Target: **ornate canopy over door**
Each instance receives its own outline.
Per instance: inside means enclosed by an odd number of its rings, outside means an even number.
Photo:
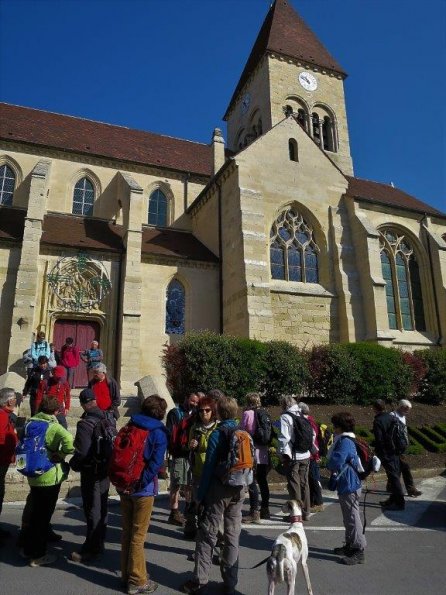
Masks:
[[[47,281],[53,295],[53,308],[67,312],[87,312],[101,309],[101,304],[111,290],[111,284],[106,271],[102,263],[94,259],[84,252],[80,252],[76,257],[61,257],[47,276]]]

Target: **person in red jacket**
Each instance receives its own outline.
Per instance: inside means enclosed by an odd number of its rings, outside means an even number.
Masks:
[[[52,376],[48,379],[43,379],[39,384],[36,395],[36,409],[39,410],[40,404],[44,395],[55,396],[59,403],[60,407],[56,417],[61,425],[68,430],[66,416],[70,408],[71,397],[69,384],[65,379],[65,368],[62,366],[56,366],[53,371]]]
[[[79,365],[80,361],[80,352],[78,347],[74,345],[74,341],[72,337],[67,337],[65,343],[61,348],[60,357],[60,364],[66,369],[67,377],[67,381],[70,387],[70,388],[74,388],[74,376],[75,368]]]
[[[16,395],[14,389],[5,387],[0,390],[0,514],[1,514],[5,491],[5,480],[7,471],[9,466],[15,459],[15,449],[17,442],[17,437],[15,429],[10,419],[10,416],[16,405]],[[0,541],[10,536],[10,532],[0,528]]]

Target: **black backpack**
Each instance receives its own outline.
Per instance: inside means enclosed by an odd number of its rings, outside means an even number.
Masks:
[[[293,419],[293,429],[294,439],[291,445],[292,452],[303,453],[312,449],[313,441],[313,429],[309,421],[304,416],[295,414],[290,412],[285,412]]]
[[[93,428],[92,440],[90,454],[92,462],[98,466],[104,467],[108,465],[113,451],[113,446],[117,433],[116,424],[117,423],[107,415],[98,421]]]
[[[400,455],[405,452],[409,445],[409,438],[407,428],[405,424],[396,417],[394,419],[390,427],[389,432],[390,443],[393,450],[395,454]]]
[[[253,435],[253,441],[255,445],[261,446],[265,446],[270,444],[272,436],[272,421],[270,416],[267,410],[262,408],[258,408],[254,410],[256,423],[256,427],[255,431]]]

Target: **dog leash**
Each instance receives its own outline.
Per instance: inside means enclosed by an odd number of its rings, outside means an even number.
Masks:
[[[267,557],[255,565],[251,567],[245,567],[239,566],[239,569],[244,570],[252,570],[257,568],[266,563],[269,558],[270,558],[271,554],[270,553]]]

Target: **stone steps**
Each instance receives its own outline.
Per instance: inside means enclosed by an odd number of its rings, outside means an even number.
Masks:
[[[29,490],[27,479],[17,471],[14,465],[11,465],[6,475],[6,483],[5,502],[21,501],[25,500]],[[127,423],[131,415],[139,409],[140,397],[133,395],[121,397],[122,402],[119,409],[121,416],[117,423],[118,429]],[[75,436],[77,423],[83,412],[79,402],[79,391],[73,390],[71,400],[71,407],[67,417],[68,430]],[[60,498],[71,498],[80,496],[80,475],[71,470],[67,481],[63,482],[60,494]],[[20,415],[28,418],[30,416],[29,403],[27,398],[20,408]],[[166,480],[160,480],[159,490],[167,490],[167,484]],[[111,495],[117,495],[113,487],[109,490]]]

